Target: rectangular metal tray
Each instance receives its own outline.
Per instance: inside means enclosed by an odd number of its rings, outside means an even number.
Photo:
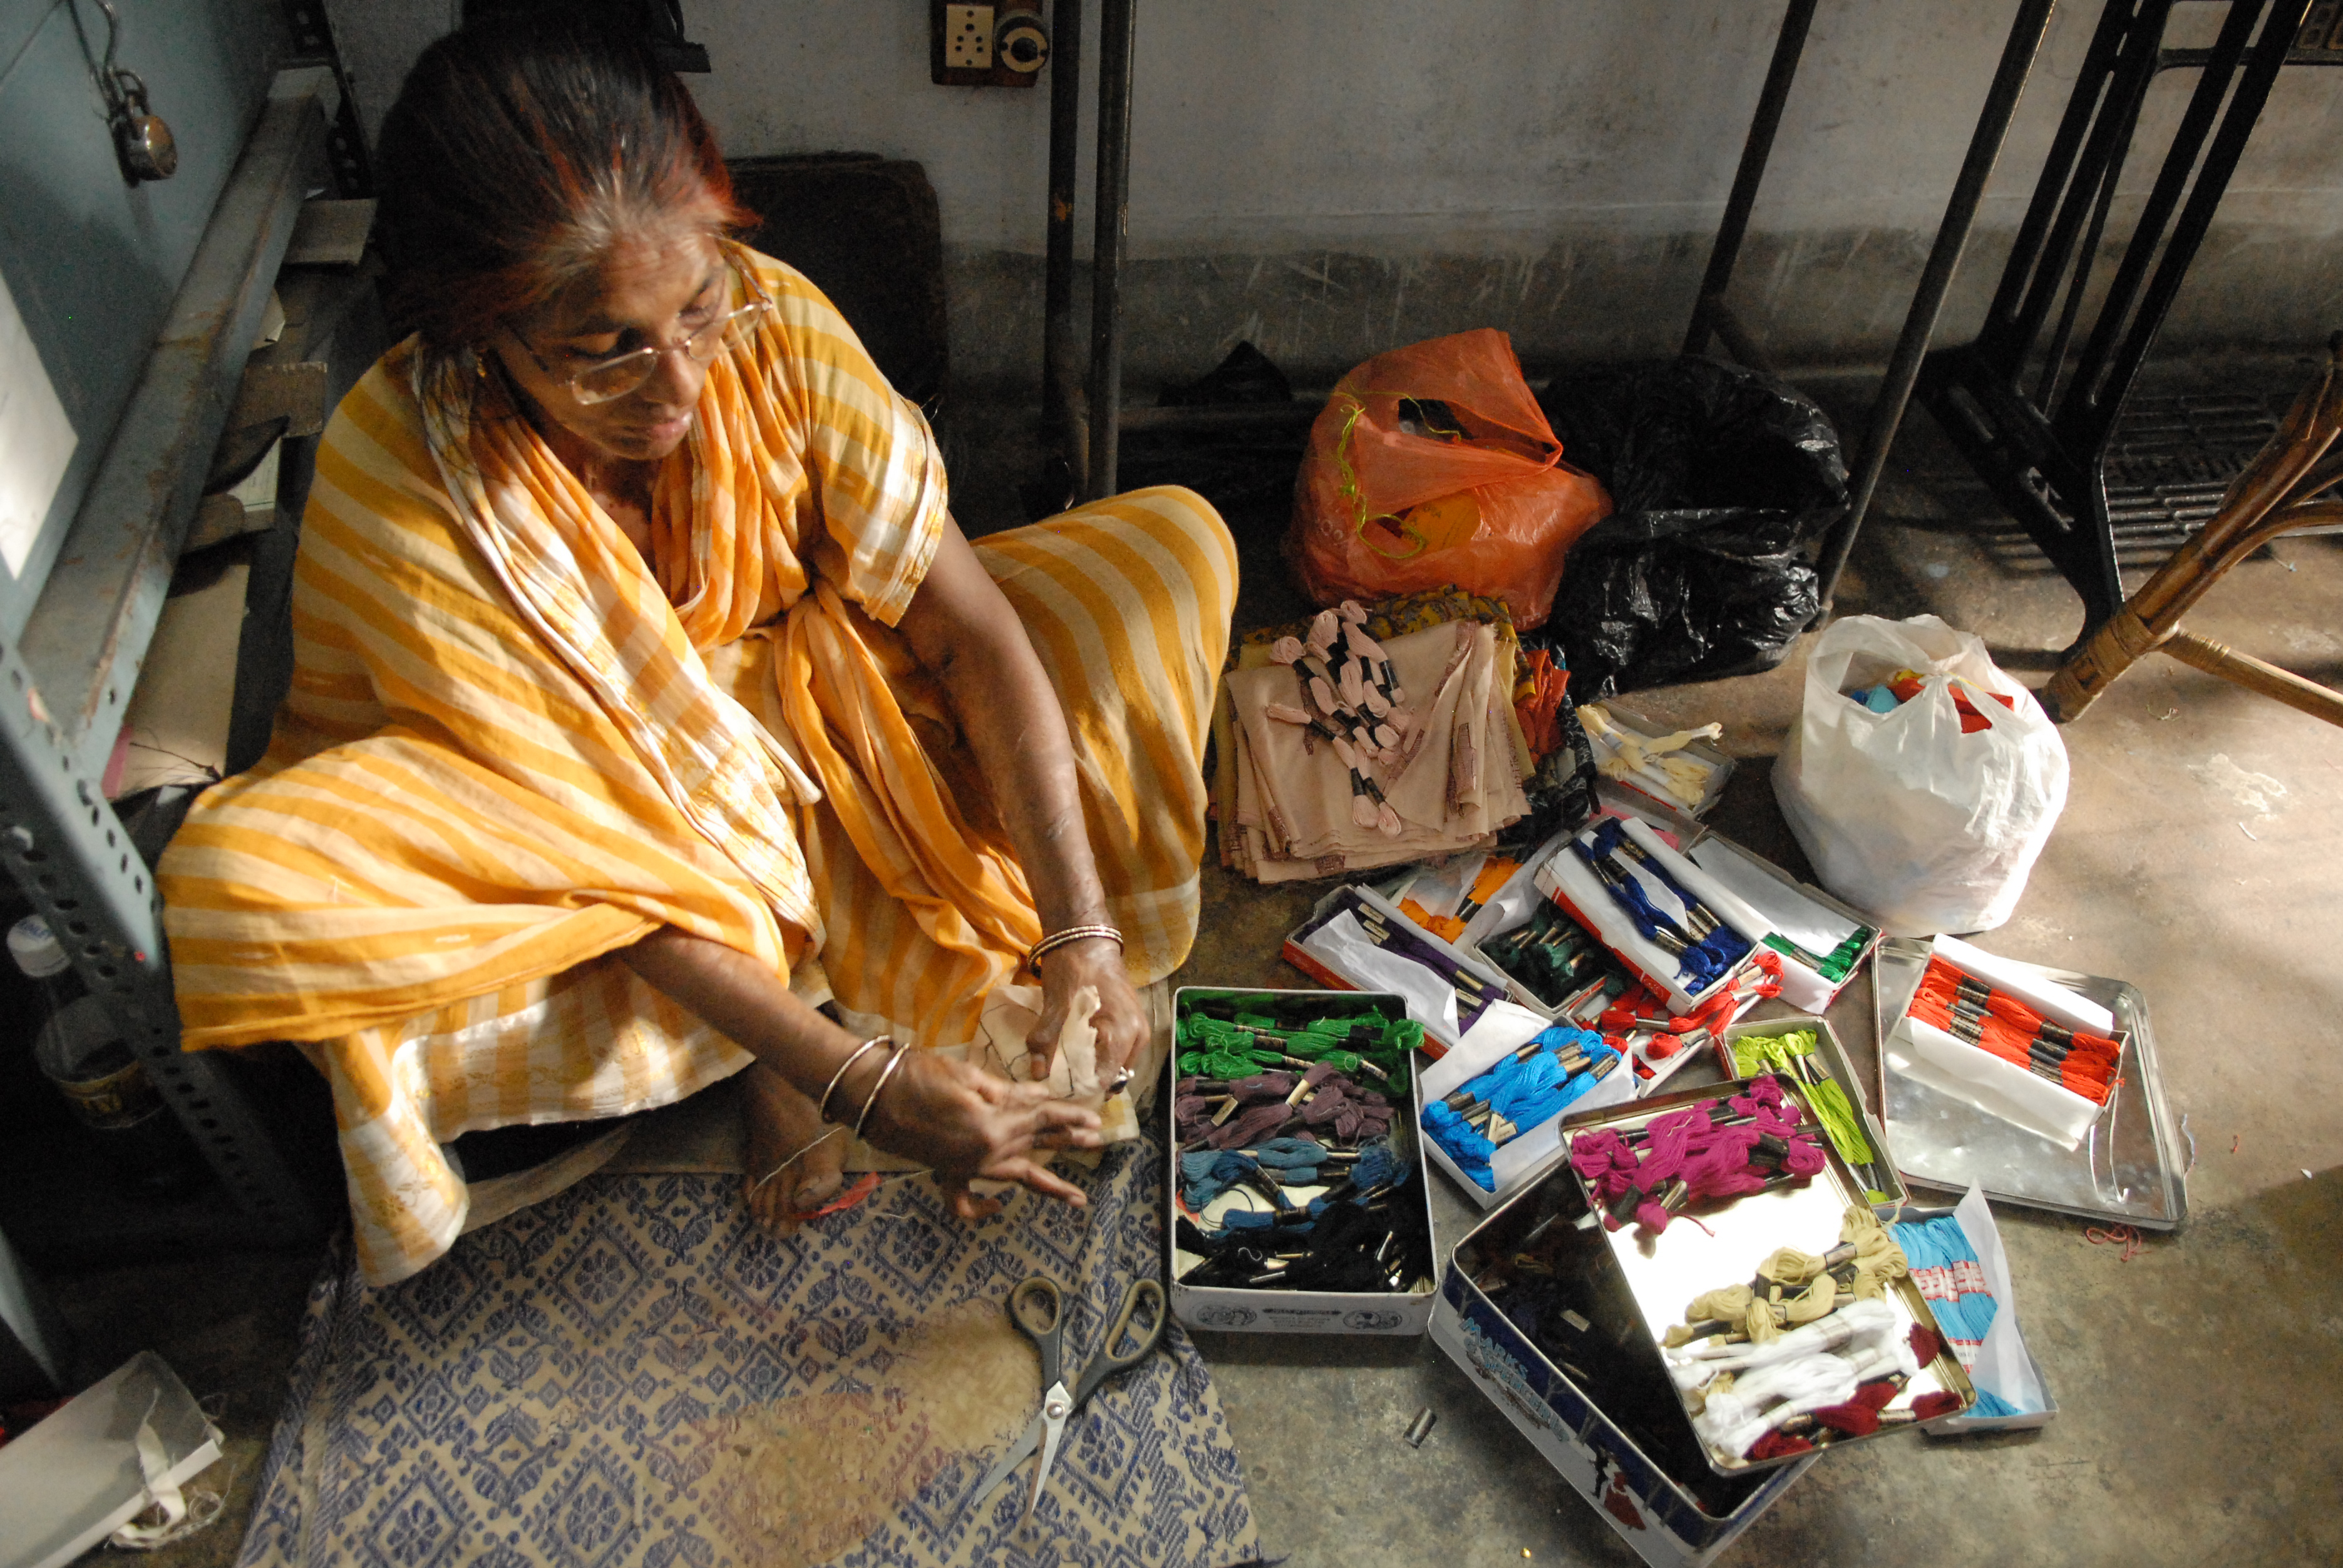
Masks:
[[[2129,1036],[2116,1092],[2083,1141],[2072,1151],[1891,1070],[1884,1042],[1909,1005],[1934,948],[1927,940],[1890,939],[1874,954],[1875,1039],[1888,1139],[1900,1172],[1912,1183],[1956,1193],[1981,1186],[1991,1200],[2161,1231],[2176,1229],[2187,1217],[2186,1186],[2177,1137],[2163,1096],[2145,999],[2137,988],[2121,980],[2033,965],[2016,966],[2108,1009]]]
[[[1746,1019],[1726,1027],[1713,1053],[1722,1079],[1729,1081],[1737,1075],[1731,1059],[1731,1043],[1744,1037],[1775,1038],[1800,1030],[1813,1030],[1824,1070],[1841,1086],[1857,1117],[1865,1140],[1871,1145],[1880,1174],[1886,1178],[1885,1201],[1873,1204],[1883,1215],[1910,1201],[1911,1194],[1904,1181],[1885,1136],[1865,1097],[1864,1081],[1856,1074],[1852,1059],[1828,1019],[1817,1014],[1794,1012]]]
[[[1604,1235],[1656,1352],[1669,1326],[1681,1322],[1686,1304],[1703,1292],[1751,1279],[1763,1261],[1780,1246],[1821,1253],[1837,1243],[1846,1209],[1870,1206],[1864,1190],[1825,1140],[1821,1141],[1825,1170],[1811,1181],[1765,1190],[1697,1211],[1698,1225],[1681,1218],[1656,1235],[1634,1223]],[[1634,1104],[1572,1128],[1574,1135],[1599,1126],[1625,1131],[1640,1129],[1656,1117],[1705,1100],[1727,1097],[1744,1087],[1738,1081]],[[1924,1365],[1887,1408],[1905,1409],[1918,1394],[1945,1389],[1960,1395],[1964,1411],[1975,1403],[1976,1391],[1947,1344],[1935,1360]],[[1907,1277],[1889,1288],[1888,1299],[1906,1322],[1943,1332],[1916,1284]],[[1737,1475],[1792,1462],[1796,1455],[1765,1462],[1722,1457],[1704,1442],[1700,1448],[1711,1469],[1720,1475]],[[1863,1438],[1839,1437],[1833,1449],[1910,1429],[1898,1425]],[[1594,1204],[1574,1171],[1572,1184],[1590,1215]],[[1784,1080],[1785,1093],[1804,1102],[1799,1086]]]

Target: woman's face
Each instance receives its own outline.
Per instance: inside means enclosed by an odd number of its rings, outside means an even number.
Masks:
[[[602,457],[631,462],[658,461],[673,452],[686,437],[708,369],[681,350],[689,335],[729,308],[729,271],[714,242],[703,232],[679,230],[665,237],[623,241],[588,281],[529,317],[500,330],[492,345],[509,377],[526,392],[542,432],[560,448],[564,433]],[[663,348],[641,386],[608,402],[582,403],[568,384],[571,377],[601,362],[644,347]]]

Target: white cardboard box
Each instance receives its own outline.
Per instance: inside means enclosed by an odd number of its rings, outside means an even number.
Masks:
[[[1780,930],[1782,922],[1812,911],[1800,910],[1803,904],[1868,930],[1871,934],[1844,978],[1835,981],[1793,956],[1775,950],[1781,960],[1782,1000],[1808,1013],[1823,1013],[1875,951],[1885,934],[1875,921],[1818,889],[1796,880],[1772,862],[1722,833],[1705,829],[1685,845],[1686,857],[1715,877],[1720,855],[1738,863],[1725,891],[1728,900],[1747,911],[1752,921],[1765,925],[1769,933]],[[1796,935],[1785,932],[1786,940],[1796,940]]]
[[[1277,1333],[1330,1333],[1411,1338],[1424,1333],[1434,1294],[1433,1279],[1423,1279],[1414,1290],[1393,1292],[1319,1292],[1255,1289],[1188,1286],[1179,1282],[1185,1254],[1177,1248],[1175,1221],[1181,1217],[1179,1145],[1172,1109],[1175,1094],[1163,1096],[1168,1167],[1164,1241],[1171,1280],[1170,1306],[1176,1320],[1191,1330]],[[1395,1104],[1391,1131],[1395,1149],[1413,1158],[1413,1180],[1398,1190],[1400,1199],[1423,1205],[1435,1276],[1443,1262],[1435,1237],[1432,1236],[1423,1140],[1414,1124],[1419,1094],[1412,1055],[1406,1094],[1387,1091]],[[1387,1003],[1399,1017],[1405,1000],[1391,993],[1290,990],[1199,986],[1182,988],[1174,993],[1175,1041],[1171,1067],[1175,1086],[1178,1080],[1176,1027],[1190,995],[1321,999],[1332,1007],[1358,1008],[1364,1004]]]
[[[1494,1190],[1485,1189],[1461,1170],[1434,1139],[1417,1131],[1425,1157],[1441,1168],[1461,1191],[1483,1210],[1493,1207],[1553,1168],[1563,1158],[1562,1129],[1571,1117],[1634,1099],[1636,1081],[1625,1061],[1567,1108],[1563,1114],[1523,1131],[1496,1150],[1490,1164]],[[1444,1098],[1551,1026],[1551,1020],[1512,1008],[1513,1017],[1487,1020],[1465,1042],[1417,1072],[1416,1086],[1420,1105]]]
[[[1885,1048],[1893,1070],[1994,1115],[2071,1151],[2107,1108],[1915,1018],[1908,1010],[1890,1030]],[[2086,998],[2049,984],[1956,938],[1936,937],[1933,954],[1961,971],[2006,991],[2055,1022],[2128,1043],[2128,1034],[2116,1029],[2112,1012]]]
[[[1794,922],[1805,904],[1873,930],[1862,958],[1871,958],[1885,937],[1875,920],[1809,883],[1799,881],[1769,859],[1682,811],[1674,805],[1604,779],[1598,781],[1597,797],[1603,807],[1617,814],[1639,818],[1658,832],[1673,838],[1676,848],[1707,869],[1716,853],[1727,853],[1746,863],[1757,875],[1735,879],[1736,885],[1757,887],[1759,896],[1746,897],[1727,887],[1726,893],[1745,906],[1752,920],[1771,933],[1775,928],[1770,910],[1780,910]],[[1791,957],[1777,953],[1782,964],[1783,1000],[1805,1011],[1822,1013],[1861,970],[1862,959],[1850,968],[1845,978],[1835,982]],[[1772,902],[1767,883],[1782,889],[1785,905]]]
[[[1676,979],[1676,959],[1644,937],[1604,885],[1574,850],[1566,849],[1545,861],[1537,873],[1536,884],[1665,999],[1671,1011],[1680,1016],[1693,1011],[1735,982],[1749,966],[1746,959],[1697,991],[1687,991]],[[1761,946],[1767,929],[1708,874],[1665,842],[1645,819],[1631,815],[1622,819],[1626,832],[1684,889],[1704,900],[1716,915],[1756,950]]]
[[[1411,920],[1390,901],[1366,885],[1348,884],[1332,890],[1315,905],[1309,919],[1286,936],[1281,954],[1286,960],[1336,990],[1369,990],[1397,996],[1412,1017],[1426,1030],[1429,1053],[1436,1057],[1456,1044],[1467,1028],[1454,993],[1429,970],[1397,955],[1378,954],[1375,962],[1406,966],[1424,980],[1416,989],[1446,993],[1444,1010],[1438,996],[1411,995],[1389,989],[1401,981],[1354,969],[1306,944],[1333,918],[1361,906],[1373,910],[1482,982],[1493,998],[1510,997],[1513,988],[1503,975]]]

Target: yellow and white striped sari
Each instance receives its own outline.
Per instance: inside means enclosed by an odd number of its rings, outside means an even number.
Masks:
[[[748,1056],[639,980],[614,952],[666,923],[768,960],[802,994],[892,1020],[927,1046],[973,1040],[985,995],[1010,980],[1040,930],[1025,883],[940,692],[897,632],[947,521],[945,474],[924,420],[889,387],[834,307],[791,268],[752,258],[775,309],[753,340],[713,363],[687,447],[660,473],[650,567],[488,377],[429,372],[410,344],[388,354],[341,405],[322,443],[295,577],[296,678],[263,761],[202,797],[159,871],[187,1048],[298,1040],[332,1083],[361,1263],[377,1283],[402,1279],[442,1253],[463,1227],[467,1191],[438,1145],[470,1129],[621,1114],[677,1100],[747,1065]],[[1234,549],[1212,508],[1184,490],[1125,495],[977,545],[1026,628],[1068,714],[1089,832],[1136,983],[1168,975],[1193,941],[1206,795],[1198,771],[1237,584]]]

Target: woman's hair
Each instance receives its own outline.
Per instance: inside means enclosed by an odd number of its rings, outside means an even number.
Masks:
[[[482,345],[498,323],[538,308],[589,276],[616,246],[631,236],[659,236],[679,226],[722,234],[754,221],[738,204],[714,139],[685,88],[639,38],[542,15],[480,22],[440,39],[421,55],[383,124],[376,159],[380,242],[390,268],[386,295],[395,337],[419,330],[427,348],[440,355]]]

